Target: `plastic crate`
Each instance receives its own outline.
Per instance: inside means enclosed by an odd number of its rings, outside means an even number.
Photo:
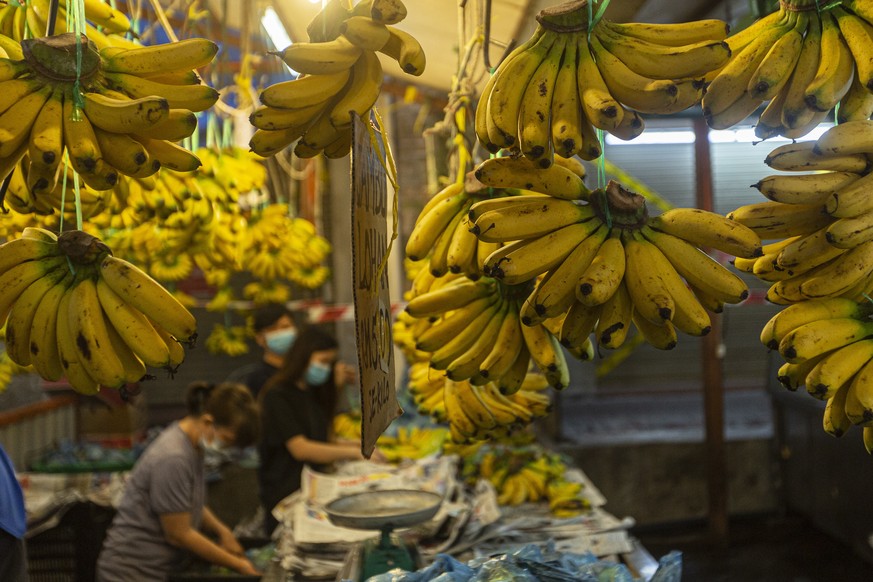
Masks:
[[[26,542],[29,574],[31,582],[91,582],[95,579],[97,559],[107,530],[115,513],[113,509],[87,502],[76,504],[67,510],[56,527],[29,538]]]

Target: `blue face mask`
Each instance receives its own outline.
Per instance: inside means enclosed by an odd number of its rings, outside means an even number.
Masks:
[[[297,333],[295,329],[291,328],[287,328],[269,332],[264,336],[267,349],[274,354],[285,355],[294,343]]]
[[[318,363],[311,363],[307,369],[305,375],[305,380],[308,385],[313,386],[320,386],[327,382],[331,373],[331,367]]]

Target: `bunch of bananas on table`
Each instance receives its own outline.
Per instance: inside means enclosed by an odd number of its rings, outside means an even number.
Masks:
[[[410,365],[408,387],[419,413],[428,415],[438,422],[448,422],[452,440],[457,443],[489,439],[508,434],[519,427],[529,425],[535,418],[547,415],[550,408],[550,400],[543,390],[549,385],[541,374],[527,373],[522,384],[516,392],[504,395],[495,383],[487,383],[480,386],[472,385],[469,381],[456,382],[449,380],[443,372],[430,368],[426,361],[419,361]]]
[[[126,14],[114,7],[111,3],[100,0],[84,0],[85,34],[100,48],[112,47],[125,48],[137,48],[141,46],[123,36],[132,30],[130,21]],[[0,9],[0,35],[19,42],[24,39],[46,35],[50,13],[50,0],[30,0],[22,3],[5,3]],[[72,30],[66,0],[59,0],[54,30],[64,32]],[[5,46],[6,41],[0,41],[0,46]]]
[[[253,335],[252,329],[245,325],[225,325],[216,323],[207,337],[205,343],[207,350],[211,353],[217,355],[226,355],[232,357],[236,357],[241,356],[249,352],[249,345],[248,341]]]
[[[481,479],[489,481],[497,491],[499,505],[516,506],[526,503],[547,502],[553,515],[560,518],[574,517],[591,506],[583,494],[584,484],[566,479],[567,465],[559,455],[547,452],[540,447],[512,438],[479,445],[475,450],[465,450],[465,446],[458,447],[446,446],[446,454],[458,454],[462,461],[461,474],[471,486]]]
[[[257,129],[250,142],[251,150],[263,156],[270,156],[299,140],[294,150],[297,157],[310,158],[321,152],[328,158],[340,158],[348,154],[351,144],[351,111],[366,119],[381,91],[383,72],[378,52],[396,59],[406,73],[421,76],[425,67],[425,55],[419,42],[409,34],[392,26],[405,18],[407,11],[401,0],[362,0],[349,10],[345,6],[345,0],[331,0],[309,25],[307,29],[311,42],[297,42],[277,53],[285,63],[303,77],[266,87],[260,94],[261,106],[252,113],[250,121]]]
[[[765,326],[761,334],[761,340],[768,348],[777,349],[786,362],[778,371],[779,381],[791,391],[804,385],[811,396],[827,401],[823,419],[824,430],[834,436],[840,437],[853,425],[862,426],[864,442],[868,452],[873,452],[873,426],[869,426],[873,416],[873,319],[873,306],[868,297],[859,301],[843,298],[824,298],[794,304],[776,314]]]
[[[731,49],[731,60],[711,77],[702,102],[705,118],[714,129],[724,129],[741,122],[765,102],[769,102],[756,127],[756,135],[763,139],[777,135],[794,139],[803,136],[823,121],[838,103],[840,122],[868,118],[873,112],[873,13],[868,2],[860,0],[833,3],[825,8],[817,0],[785,0],[779,3],[780,9],[725,40]]]
[[[448,435],[447,429],[440,427],[410,426],[398,425],[394,434],[382,434],[377,441],[377,447],[390,463],[398,463],[408,459],[419,459],[440,453]],[[362,421],[359,413],[342,413],[333,418],[333,434],[339,439],[359,441],[361,437]]]
[[[553,188],[548,196],[520,196],[497,199],[473,205],[469,217],[480,240],[506,244],[485,259],[485,274],[511,286],[537,281],[520,308],[520,321],[527,326],[541,324],[554,329],[561,342],[578,355],[594,353],[589,336],[593,331],[598,345],[612,349],[622,346],[632,322],[652,346],[669,350],[677,344],[677,329],[691,335],[705,335],[711,327],[707,310],[719,312],[725,303],[739,303],[749,295],[745,282],[701,251],[699,247],[714,248],[735,257],[756,257],[763,253],[758,235],[741,224],[709,212],[685,208],[671,210],[650,218],[644,199],[612,181],[605,189],[592,192],[584,202],[577,196],[557,196]],[[523,159],[500,158],[483,162],[476,174],[485,184],[532,184]]]
[[[30,156],[23,180],[34,200],[53,191],[59,181],[60,167],[67,162],[91,189],[108,191],[117,184],[120,174],[136,177],[151,176],[162,166],[180,171],[193,171],[201,164],[195,155],[174,143],[192,134],[197,125],[194,113],[211,107],[219,96],[215,90],[202,84],[193,70],[212,61],[218,46],[206,39],[189,39],[176,43],[127,49],[112,47],[98,51],[95,44],[86,38],[67,33],[58,36],[22,40],[23,56],[21,60],[0,59],[0,173],[7,175],[25,155]]]
[[[67,231],[58,236],[47,230],[32,227],[24,230],[21,237],[0,245],[0,320],[6,321],[5,346],[10,359],[20,365],[32,365],[43,378],[54,382],[64,376],[74,389],[83,393],[96,393],[100,387],[118,388],[146,377],[147,367],[175,370],[184,358],[183,344],[196,340],[196,321],[189,311],[168,292],[139,268],[111,254],[109,248],[98,239],[82,231]]]
[[[773,150],[764,161],[774,169],[786,172],[811,172],[802,174],[782,174],[766,177],[754,185],[771,201],[742,206],[727,216],[751,229],[763,239],[775,240],[763,248],[764,255],[754,260],[737,259],[734,266],[772,283],[766,296],[772,303],[787,304],[818,298],[838,296],[859,299],[873,288],[873,208],[869,188],[873,166],[873,121],[851,121],[831,128],[816,141],[784,145]]]
[[[721,67],[729,59],[730,51],[723,40],[727,35],[727,25],[718,19],[680,24],[613,23],[604,19],[592,24],[585,1],[573,1],[540,11],[537,17],[539,24],[531,38],[512,52],[498,67],[482,92],[475,116],[476,133],[482,145],[492,153],[504,148],[513,149],[543,168],[551,166],[554,153],[567,157],[578,155],[584,159],[595,159],[602,154],[595,129],[606,131],[623,140],[634,139],[644,130],[644,123],[639,113],[667,114],[681,111],[698,103],[703,95],[704,76]]]

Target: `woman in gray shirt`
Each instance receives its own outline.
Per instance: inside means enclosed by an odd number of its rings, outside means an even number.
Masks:
[[[165,429],[145,451],[129,475],[118,511],[107,534],[97,565],[97,582],[163,581],[170,572],[182,569],[192,554],[208,562],[230,568],[242,574],[258,575],[257,571],[246,558],[242,548],[229,529],[205,505],[204,446],[249,446],[257,440],[258,414],[254,400],[247,388],[241,384],[225,383],[214,386],[204,383],[194,383],[187,388],[188,415]],[[218,540],[214,542],[200,531],[211,533]]]

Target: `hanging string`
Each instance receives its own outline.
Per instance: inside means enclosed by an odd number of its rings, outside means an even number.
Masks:
[[[155,12],[158,19],[168,38],[172,42],[178,42],[178,38],[173,29],[165,12],[160,4],[159,0],[149,0]]]
[[[59,0],[50,0],[46,36],[50,36],[54,35],[57,19],[59,8]]]
[[[76,38],[76,78],[73,87],[73,97],[74,103],[72,121],[81,121],[81,111],[84,106],[84,100],[81,89],[81,76],[83,52],[82,39],[84,36],[87,40],[86,31],[86,21],[83,0],[70,0],[67,7],[72,8],[69,12],[68,21],[72,20],[72,28]],[[68,29],[71,24],[68,22]]]
[[[606,184],[606,175],[605,146],[604,131],[597,127],[596,134],[601,152],[597,166],[597,188],[601,192],[602,200],[602,205],[605,215],[607,227],[612,229],[612,218],[605,190]],[[588,19],[587,40],[586,50],[591,50],[587,47],[590,43],[592,31],[602,18],[611,0],[605,0],[600,4],[596,14],[593,7],[594,0],[589,0],[587,3]]]

